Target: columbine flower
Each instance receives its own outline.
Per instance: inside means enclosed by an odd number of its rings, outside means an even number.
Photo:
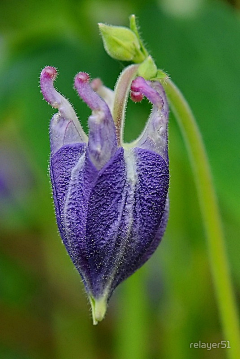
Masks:
[[[94,325],[103,319],[108,301],[117,285],[128,277],[146,262],[158,246],[166,227],[168,215],[168,202],[167,198],[169,182],[168,149],[167,136],[168,105],[164,91],[159,82],[147,81],[140,77],[135,78],[139,65],[133,65],[126,68],[119,78],[114,91],[107,88],[97,78],[90,83],[88,74],[81,72],[75,77],[75,87],[79,95],[93,111],[88,121],[89,129],[88,137],[84,132],[70,103],[54,89],[53,84],[57,74],[56,69],[52,67],[46,67],[41,74],[41,89],[45,99],[59,112],[52,117],[50,128],[51,156],[50,161],[50,171],[57,222],[63,242],[84,283],[92,308]],[[129,144],[122,142],[125,106],[131,85],[131,98],[139,102],[144,95],[153,105],[153,109],[143,132],[137,140]]]

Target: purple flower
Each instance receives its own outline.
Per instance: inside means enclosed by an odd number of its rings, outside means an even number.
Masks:
[[[50,162],[50,171],[57,222],[63,242],[84,283],[92,307],[94,324],[103,319],[108,301],[117,285],[132,274],[146,262],[156,249],[164,233],[168,217],[168,198],[169,177],[167,128],[168,116],[168,106],[164,90],[159,82],[147,81],[140,77],[133,80],[137,73],[138,65],[133,65],[126,68],[120,76],[114,91],[106,88],[98,78],[89,83],[89,74],[79,73],[75,78],[75,87],[79,95],[93,111],[88,121],[89,129],[88,137],[84,132],[70,103],[54,89],[53,82],[58,74],[54,67],[46,67],[41,74],[41,89],[45,100],[58,110],[51,120],[50,129],[51,155]],[[131,98],[138,102],[144,95],[154,106],[144,130],[137,140],[129,144],[122,142],[125,108],[131,85]]]

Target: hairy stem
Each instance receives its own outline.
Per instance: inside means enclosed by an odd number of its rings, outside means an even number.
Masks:
[[[171,108],[177,120],[187,147],[193,170],[199,198],[201,210],[207,236],[209,258],[216,295],[225,339],[230,342],[231,349],[227,351],[228,357],[232,359],[240,358],[240,341],[238,317],[238,313],[231,281],[226,252],[222,227],[217,201],[213,184],[209,165],[202,138],[191,110],[188,104],[179,90],[170,79],[166,79],[163,84],[169,100]]]

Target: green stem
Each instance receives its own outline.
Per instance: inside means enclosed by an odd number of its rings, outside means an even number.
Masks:
[[[240,340],[237,308],[230,276],[220,216],[209,165],[202,138],[191,110],[188,104],[179,90],[169,78],[163,84],[169,100],[171,108],[178,122],[187,147],[191,162],[197,187],[201,210],[207,235],[209,258],[216,294],[225,340],[229,341],[231,349],[227,350],[228,357],[232,359],[240,358]]]
[[[116,355],[115,359],[145,359],[149,358],[149,335],[150,329],[148,320],[149,312],[148,314],[149,309],[147,301],[147,296],[145,288],[146,276],[146,268],[141,268],[123,284],[123,290],[119,305],[124,309],[119,317],[117,322],[116,343]]]

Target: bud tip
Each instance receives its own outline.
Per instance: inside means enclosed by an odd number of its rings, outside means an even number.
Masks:
[[[97,325],[98,323],[98,322],[102,321],[106,313],[107,308],[107,304],[106,297],[104,296],[100,298],[96,299],[94,297],[90,296],[89,295],[90,305],[91,303],[93,321],[93,325]]]
[[[90,79],[90,77],[88,73],[83,72],[79,72],[75,77],[75,82],[74,80],[75,86],[76,87],[77,87],[77,83],[78,84],[88,83]]]
[[[48,79],[53,79],[53,80],[55,79],[57,75],[57,71],[56,68],[55,68],[51,66],[47,66],[42,70],[41,75],[41,77],[50,78]]]

